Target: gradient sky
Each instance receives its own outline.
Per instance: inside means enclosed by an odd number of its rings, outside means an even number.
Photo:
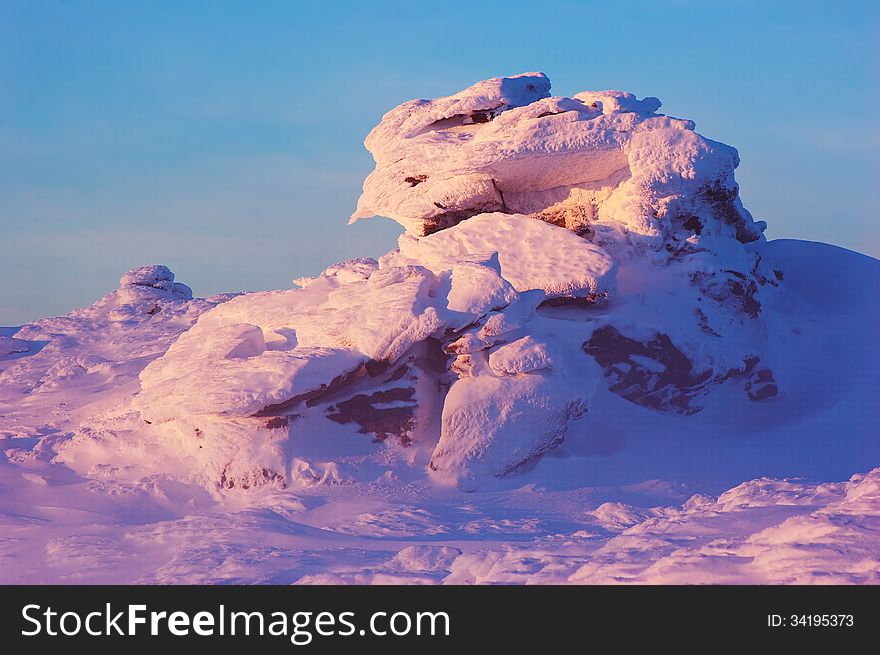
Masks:
[[[380,254],[395,246],[398,225],[382,218],[345,226],[372,162],[361,141],[386,110],[409,98],[446,95],[487,77],[536,70],[549,74],[556,95],[610,87],[661,98],[664,113],[695,120],[700,134],[737,146],[743,159],[738,175],[746,208],[769,223],[768,236],[823,240],[880,257],[880,230],[877,226],[879,124],[880,2],[786,2],[777,0],[577,2],[487,1],[456,3],[391,2],[295,2],[0,0],[0,325],[13,325],[88,304],[114,288],[125,269],[149,263],[165,263],[200,296],[226,290],[284,288],[295,278],[347,257]]]

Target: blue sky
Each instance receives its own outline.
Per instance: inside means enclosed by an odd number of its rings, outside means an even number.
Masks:
[[[880,12],[877,2],[662,1],[421,3],[417,2],[296,2],[0,0],[0,325],[12,325],[86,305],[116,287],[120,273],[139,264],[165,263],[200,296],[224,290],[284,288],[293,277],[316,273],[329,263],[358,255],[377,255],[393,247],[399,228],[385,218],[345,225],[372,162],[361,141],[383,112],[407,98],[446,95],[486,77],[540,69],[551,77],[556,95],[611,87],[662,98],[664,113],[695,120],[701,134],[737,146],[743,159],[738,175],[746,208],[769,223],[768,236],[824,240],[880,257],[880,230],[877,226],[880,131],[877,126]]]

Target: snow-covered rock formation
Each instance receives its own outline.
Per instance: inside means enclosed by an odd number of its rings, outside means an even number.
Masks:
[[[692,122],[656,114],[660,101],[615,91],[580,93],[571,98],[549,97],[550,82],[542,73],[487,80],[446,99],[410,101],[389,112],[366,139],[378,167],[366,180],[355,218],[379,213],[397,219],[408,229],[396,249],[376,261],[364,259],[333,265],[316,279],[299,281],[303,289],[244,295],[212,310],[141,373],[141,390],[132,405],[149,423],[191,438],[191,451],[224,486],[290,483],[289,453],[280,443],[304,430],[321,431],[331,423],[355,425],[360,432],[411,447],[412,462],[428,465],[437,477],[471,485],[484,475],[506,476],[563,442],[568,431],[588,410],[597,383],[630,401],[662,412],[695,413],[712,387],[735,378],[752,401],[771,400],[778,392],[774,374],[764,361],[767,326],[761,306],[783,275],[761,262],[762,228],[741,205],[733,172],[739,160],[735,149],[697,135]],[[162,267],[134,273],[124,287],[177,293]]]
[[[133,269],[122,277],[119,288],[88,308],[0,332],[0,524],[24,537],[10,552],[52,580],[521,582],[877,580],[878,470],[833,483],[880,465],[876,436],[880,354],[876,340],[880,262],[823,244],[767,240],[738,197],[735,149],[696,134],[693,123],[658,114],[659,100],[611,90],[551,98],[548,77],[534,73],[487,80],[447,98],[410,101],[388,112],[365,142],[376,161],[352,219],[379,214],[405,226],[397,248],[380,257],[340,262],[291,289],[198,298],[163,265]],[[131,549],[146,555],[136,577],[128,568]],[[827,484],[761,479],[806,474]],[[798,544],[821,534],[809,558]],[[474,549],[480,537],[496,545]]]
[[[764,222],[755,222],[740,201],[733,171],[739,162],[737,150],[694,133],[694,123],[656,114],[661,102],[655,98],[639,99],[620,91],[582,92],[571,98],[549,97],[550,82],[542,73],[486,80],[445,99],[409,101],[387,113],[365,141],[378,165],[368,179],[352,220],[378,214],[396,219],[413,235],[431,234],[487,211],[526,216],[570,229],[621,264],[625,299],[637,295],[658,299],[658,286],[667,283],[678,306],[639,312],[638,326],[619,309],[607,325],[597,327],[584,348],[601,363],[609,383],[626,398],[652,407],[687,412],[700,410],[696,397],[710,384],[733,376],[749,378],[751,396],[758,401],[772,397],[777,391],[772,372],[760,363],[761,299],[782,275],[763,266],[759,252]],[[548,244],[535,249],[553,252],[560,260],[572,257],[567,249]],[[401,241],[401,251],[406,252],[418,238],[408,237]],[[493,231],[485,221],[480,225],[485,235]],[[579,260],[572,268],[585,268]],[[460,239],[450,234],[445,241]]]

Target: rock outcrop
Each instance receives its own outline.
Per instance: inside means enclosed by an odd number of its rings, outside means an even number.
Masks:
[[[395,219],[407,229],[395,250],[378,259],[357,259],[333,265],[318,277],[298,280],[299,289],[241,295],[210,310],[141,373],[141,390],[132,405],[150,424],[199,442],[198,456],[226,488],[296,482],[286,442],[318,433],[351,432],[408,452],[412,463],[426,465],[435,477],[473,488],[485,475],[501,477],[518,471],[564,441],[567,432],[588,412],[597,385],[650,410],[688,415],[700,411],[704,397],[720,384],[739,383],[750,400],[767,401],[778,392],[774,374],[764,363],[763,342],[769,328],[761,309],[783,276],[762,264],[763,227],[742,207],[733,173],[739,161],[736,149],[697,135],[692,122],[658,114],[659,100],[611,90],[550,98],[550,81],[541,73],[483,81],[451,97],[407,102],[387,113],[365,141],[376,162],[352,220],[378,214]],[[131,272],[122,279],[125,293],[186,294],[160,266]]]

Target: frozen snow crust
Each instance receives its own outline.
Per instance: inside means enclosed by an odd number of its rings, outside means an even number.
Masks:
[[[837,528],[837,516],[860,514],[867,536],[880,514],[875,471],[840,484],[830,482],[880,465],[871,425],[877,425],[877,305],[867,301],[880,282],[878,261],[822,244],[767,240],[738,197],[735,149],[697,135],[692,122],[656,114],[661,102],[613,90],[552,98],[546,75],[530,74],[487,80],[447,98],[410,101],[388,112],[365,141],[376,160],[353,218],[386,215],[407,227],[396,248],[382,257],[342,261],[286,290],[195,298],[165,265],[127,271],[116,290],[88,308],[16,328],[0,328],[0,437],[9,448],[0,469],[2,488],[21,488],[54,508],[54,486],[86,484],[63,505],[117,520],[121,507],[165,523],[157,534],[142,526],[124,536],[155,548],[167,528],[184,550],[161,568],[141,573],[140,581],[288,580],[272,567],[288,557],[253,532],[292,535],[289,546],[319,549],[302,561],[318,562],[334,551],[324,570],[289,564],[302,582],[374,582],[811,581],[832,570],[836,581],[880,581],[876,539]],[[24,496],[0,495],[0,519],[17,522]],[[466,544],[475,539],[530,541],[521,547],[476,549]],[[717,544],[705,538],[726,512],[737,518]],[[213,578],[198,574],[205,549],[221,561]],[[384,559],[373,553],[385,539],[411,540]],[[798,552],[797,541],[821,533],[825,550]],[[70,528],[61,528],[48,559],[67,551]],[[808,475],[826,484],[764,479]],[[218,506],[238,517],[214,525]],[[89,498],[115,499],[96,510]],[[855,559],[839,555],[844,542]]]

